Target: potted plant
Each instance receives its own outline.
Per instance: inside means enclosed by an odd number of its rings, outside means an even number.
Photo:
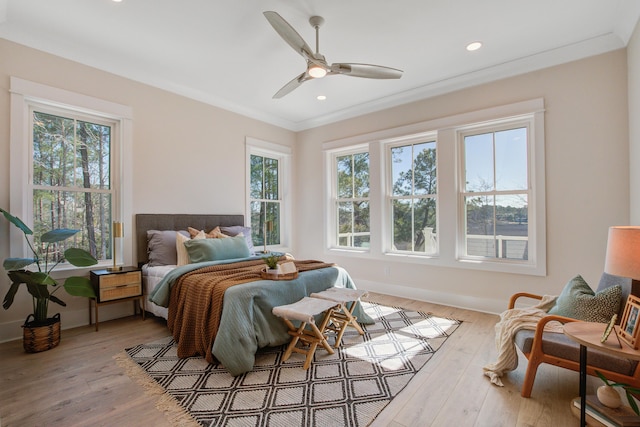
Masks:
[[[50,263],[48,257],[51,247],[75,235],[80,230],[62,229],[57,229],[44,233],[40,238],[41,242],[46,245],[43,254],[39,254],[28,237],[34,232],[19,219],[0,207],[0,211],[9,222],[21,230],[33,255],[33,258],[6,258],[2,264],[12,282],[4,298],[3,305],[4,309],[8,309],[12,305],[15,296],[21,285],[25,285],[33,300],[33,313],[29,314],[24,323],[23,344],[26,352],[35,352],[47,350],[58,345],[60,338],[60,317],[59,313],[52,317],[48,317],[48,307],[50,301],[63,306],[67,304],[54,294],[62,287],[71,295],[95,298],[96,295],[88,277],[68,277],[62,286],[51,276],[51,272],[64,260],[77,267],[86,267],[97,264],[97,260],[87,251],[77,248],[66,249],[62,258]]]
[[[264,260],[267,266],[267,271],[266,269],[267,274],[274,275],[279,275],[278,262],[280,260],[280,256],[275,254],[273,254],[269,256],[264,258]]]

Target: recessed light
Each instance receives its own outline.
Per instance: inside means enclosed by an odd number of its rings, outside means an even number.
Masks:
[[[482,43],[478,41],[470,43],[465,48],[469,51],[474,51],[479,49],[482,47]]]
[[[326,100],[326,96],[324,95],[318,95],[317,98],[317,100],[322,100],[320,101]]]

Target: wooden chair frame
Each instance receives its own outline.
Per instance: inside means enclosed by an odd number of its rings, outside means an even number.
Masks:
[[[579,372],[579,362],[576,362],[549,354],[545,353],[542,349],[544,328],[547,323],[554,320],[563,323],[574,322],[579,320],[556,315],[548,315],[538,321],[535,331],[534,337],[530,353],[523,353],[528,360],[528,364],[525,375],[521,391],[522,397],[529,398],[531,394],[538,367],[541,363],[545,363]],[[625,375],[602,368],[597,368],[606,378],[612,381],[625,383],[636,387],[640,387],[640,364],[639,362],[632,376]],[[524,292],[513,294],[509,302],[509,309],[513,309],[518,298],[524,297],[534,299],[541,300],[543,296]],[[595,368],[587,363],[587,373],[596,377]]]

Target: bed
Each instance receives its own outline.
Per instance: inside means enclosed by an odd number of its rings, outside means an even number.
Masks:
[[[157,254],[158,245],[153,245],[147,236],[156,238],[160,235],[166,244],[177,237],[175,233],[182,232],[190,227],[207,232],[218,227],[223,230],[239,231],[245,218],[241,215],[139,214],[136,218],[136,240],[137,260],[143,271],[143,281],[149,301],[146,308],[152,313],[167,319],[168,325],[178,343],[180,357],[203,355],[210,362],[219,361],[233,375],[239,375],[253,369],[256,351],[260,348],[285,344],[290,338],[284,323],[270,312],[274,306],[292,303],[310,294],[335,286],[339,287],[356,288],[347,271],[338,266],[324,264],[318,261],[294,261],[300,272],[296,279],[284,281],[262,280],[256,272],[263,267],[262,254],[250,254],[245,257],[208,260],[179,266],[166,263],[175,259],[165,253]],[[211,277],[233,270],[236,278],[236,271],[242,272],[242,278],[252,276],[250,281],[224,288],[218,316],[213,315],[197,327],[181,318],[183,310],[190,305],[207,306],[203,311],[209,311],[209,300],[202,297],[203,289],[215,278]],[[355,313],[361,323],[373,322],[358,306]],[[207,239],[206,244],[216,244],[220,241],[231,242],[227,239]],[[239,235],[234,237],[238,242],[244,238]],[[213,323],[215,328],[208,331]]]

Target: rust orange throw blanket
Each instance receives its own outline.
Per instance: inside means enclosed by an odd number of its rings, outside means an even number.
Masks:
[[[260,259],[206,267],[189,272],[180,277],[173,286],[170,295],[167,323],[177,345],[177,355],[181,358],[197,355],[203,355],[209,363],[214,363],[212,348],[218,329],[221,316],[224,293],[231,286],[258,280],[262,280],[260,272],[265,266],[264,261]],[[313,260],[294,261],[299,272],[328,267],[335,265]]]

